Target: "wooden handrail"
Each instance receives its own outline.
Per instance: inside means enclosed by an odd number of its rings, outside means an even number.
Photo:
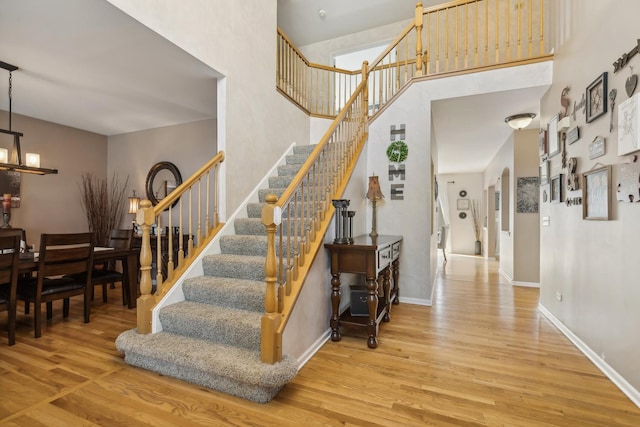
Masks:
[[[140,285],[141,296],[137,299],[137,332],[144,334],[151,332],[151,312],[159,300],[173,285],[182,272],[192,263],[220,229],[222,225],[218,220],[218,193],[219,181],[217,177],[219,166],[224,160],[224,152],[220,151],[197,171],[163,199],[154,207],[149,200],[142,200],[135,220],[142,230],[140,261],[141,274]],[[156,238],[156,291],[152,295],[152,259],[151,238]],[[163,273],[163,240],[166,240],[168,260],[166,269]],[[162,236],[162,218],[165,213],[169,232]],[[156,236],[150,236],[150,230],[153,225],[157,226]],[[179,247],[174,249],[174,237]],[[187,236],[187,247],[185,248],[184,236]],[[177,206],[177,214],[174,213],[174,202]],[[210,179],[215,180],[212,187]],[[174,230],[175,222],[177,230],[177,234]],[[177,259],[173,258],[177,253]]]

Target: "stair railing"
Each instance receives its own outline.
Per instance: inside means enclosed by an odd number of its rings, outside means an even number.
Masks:
[[[342,194],[362,149],[367,136],[367,63],[364,62],[362,72],[362,80],[343,108],[280,198],[272,194],[268,194],[262,214],[262,221],[268,231],[267,254],[265,264],[266,284],[265,313],[262,318],[261,357],[265,363],[274,363],[282,359],[282,333],[292,312],[292,308],[301,290],[303,281],[316,253],[321,245],[334,209],[331,200]]]
[[[178,278],[218,232],[222,225],[219,221],[219,166],[224,160],[224,152],[221,151],[168,195],[154,207],[149,200],[142,200],[135,220],[142,230],[140,258],[140,296],[137,301],[137,332],[144,334],[151,332],[151,312],[157,303],[173,285]],[[153,293],[151,239],[156,239],[156,287]],[[149,234],[153,224],[158,231],[154,237]],[[166,224],[168,232],[163,240],[162,231]],[[165,270],[164,265],[163,253],[167,254]],[[173,259],[176,252],[178,259]]]
[[[388,47],[369,65],[369,116],[373,116],[383,109],[412,79],[442,76],[453,73],[470,73],[490,68],[507,67],[538,61],[548,60],[545,21],[548,0],[520,0],[515,4],[509,0],[458,0],[423,9],[422,3],[417,3],[414,18]],[[277,89],[312,116],[335,117],[351,94],[350,90],[361,82],[360,71],[348,71],[309,62],[282,31],[278,28]]]
[[[276,81],[278,90],[311,115],[337,116],[308,160],[279,200],[275,195],[268,195],[261,219],[267,230],[267,258],[265,264],[266,287],[265,312],[262,319],[262,361],[273,364],[282,358],[282,334],[310,266],[319,248],[333,210],[330,199],[340,197],[366,139],[368,121],[385,108],[412,80],[473,72],[548,60],[544,21],[547,0],[519,0],[511,12],[511,0],[455,0],[438,6],[423,8],[422,3],[417,3],[413,20],[370,66],[365,61],[361,74],[310,63],[279,28],[278,32]],[[350,88],[357,84],[357,88],[343,105],[341,100],[346,99]]]

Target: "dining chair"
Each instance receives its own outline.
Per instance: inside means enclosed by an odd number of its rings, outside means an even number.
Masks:
[[[53,315],[53,301],[63,299],[63,317],[68,318],[70,297],[80,295],[84,295],[84,322],[88,323],[90,319],[91,273],[93,263],[94,243],[95,239],[93,233],[45,234],[41,235],[39,255],[36,277],[18,281],[18,299],[24,301],[26,306],[32,303],[34,304],[34,334],[37,339],[41,336],[41,307],[42,303],[46,303],[47,309],[47,318],[51,319]],[[83,280],[75,279],[69,276],[82,273],[86,273]]]
[[[16,313],[17,299],[16,299],[19,268],[20,241],[22,237],[22,231],[14,229],[9,231],[5,230],[0,230],[0,311],[8,311],[8,345],[15,345],[15,335]]]
[[[113,285],[117,282],[123,282],[123,273],[115,269],[115,265],[104,264],[101,269],[94,266],[92,273],[92,288],[101,284],[102,288],[103,302],[108,302],[107,291],[107,285]],[[109,247],[116,249],[131,248],[131,244],[133,235],[133,229],[115,229],[111,231]],[[127,296],[123,286],[123,305],[127,304]],[[93,297],[93,288],[92,290],[92,299]]]

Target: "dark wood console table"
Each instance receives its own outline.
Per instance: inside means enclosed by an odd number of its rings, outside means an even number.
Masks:
[[[380,321],[390,321],[391,304],[399,304],[399,261],[401,236],[389,236],[381,235],[374,239],[367,235],[355,237],[353,244],[327,244],[323,245],[330,251],[331,261],[331,291],[332,314],[330,322],[332,342],[341,340],[340,324],[362,326],[366,326],[368,333],[368,348],[377,348],[377,334]],[[341,294],[341,287],[340,275],[342,273],[358,273],[366,275],[368,316],[352,316],[348,309],[340,315],[339,311]],[[382,293],[379,292],[379,283],[382,284]]]

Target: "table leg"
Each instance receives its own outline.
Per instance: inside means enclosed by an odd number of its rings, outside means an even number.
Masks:
[[[391,287],[390,283],[391,275],[391,270],[389,266],[384,269],[381,275],[383,280],[383,289],[385,301],[385,313],[383,317],[383,322],[389,322],[390,320],[391,303],[390,299],[391,293]]]
[[[367,326],[369,338],[367,344],[369,348],[376,348],[378,344],[377,341],[377,324],[376,320],[377,316],[378,300],[377,292],[378,284],[375,277],[367,277],[368,301],[367,299],[369,313],[369,317]]]
[[[393,302],[393,304],[398,305],[399,303],[399,258],[395,260],[394,260],[391,265],[392,266],[393,282],[393,287],[395,292],[395,296]]]
[[[339,329],[339,310],[341,295],[341,288],[340,273],[333,273],[331,281],[331,287],[332,291],[331,294],[332,314],[330,322],[330,326],[332,331],[331,336],[332,341],[341,341],[341,335]]]
[[[126,292],[128,301],[127,301],[129,309],[136,308],[138,284],[137,281],[137,258],[135,253],[134,253],[127,256],[123,263],[123,292]]]

